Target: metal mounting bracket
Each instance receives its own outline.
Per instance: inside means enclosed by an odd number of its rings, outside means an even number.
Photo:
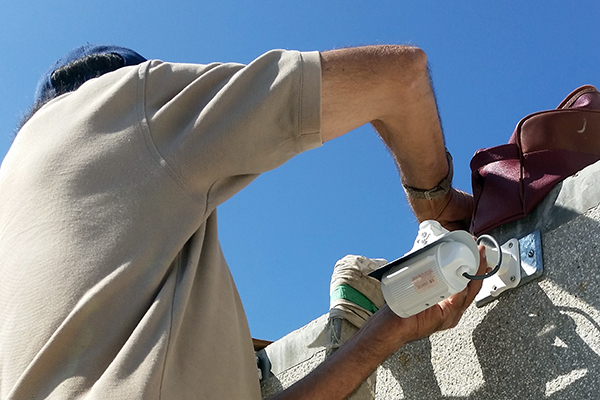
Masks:
[[[478,308],[489,303],[498,298],[501,293],[521,286],[539,277],[543,274],[542,254],[541,245],[541,234],[537,230],[518,240],[514,238],[509,240],[501,246],[502,255],[502,263],[498,272],[494,275],[488,278],[483,281],[482,288],[475,298],[475,302]],[[486,248],[486,255],[489,265],[492,266],[496,264],[498,258],[497,249]]]

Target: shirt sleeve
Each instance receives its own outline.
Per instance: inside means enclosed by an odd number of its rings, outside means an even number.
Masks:
[[[259,174],[279,166],[295,155],[322,144],[320,129],[320,101],[321,79],[319,52],[305,52],[274,50],[263,55],[247,65],[231,63],[216,63],[204,65],[167,63],[156,61],[148,63],[142,87],[144,120],[151,141],[161,161],[194,196],[206,197],[207,203],[217,205],[245,186]]]

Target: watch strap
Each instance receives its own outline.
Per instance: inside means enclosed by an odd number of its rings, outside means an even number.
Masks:
[[[442,197],[447,194],[450,190],[453,176],[453,165],[452,156],[446,148],[446,156],[448,164],[448,172],[446,176],[434,187],[430,189],[421,189],[409,186],[402,182],[403,187],[408,196],[417,199],[422,199],[433,200]]]

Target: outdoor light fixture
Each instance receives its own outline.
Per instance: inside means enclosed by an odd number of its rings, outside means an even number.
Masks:
[[[517,287],[522,281],[523,276],[529,281],[541,275],[541,252],[537,249],[536,266],[532,269],[521,265],[520,242],[513,238],[501,246],[491,235],[482,235],[476,239],[465,231],[448,231],[436,221],[425,221],[420,224],[418,234],[413,247],[405,256],[389,263],[369,274],[380,281],[384,298],[391,309],[402,318],[412,316],[465,289],[470,280],[479,279],[484,280],[482,288],[475,300],[478,307],[492,300],[506,290]],[[484,244],[488,266],[493,269],[484,275],[476,275],[479,268],[478,243]],[[539,248],[539,233],[535,232],[537,236],[537,244]]]

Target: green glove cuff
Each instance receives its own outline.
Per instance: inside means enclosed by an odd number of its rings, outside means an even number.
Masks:
[[[331,292],[330,297],[332,304],[335,300],[342,299],[347,300],[355,304],[372,313],[375,313],[378,309],[370,300],[359,291],[352,287],[345,284],[343,284],[338,286]]]

